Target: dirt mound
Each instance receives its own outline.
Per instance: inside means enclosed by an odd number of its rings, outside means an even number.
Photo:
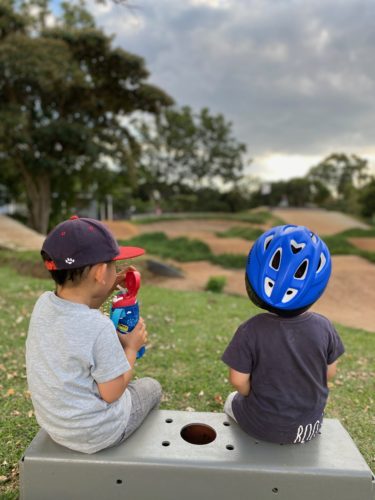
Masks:
[[[375,238],[349,238],[348,241],[358,248],[362,250],[373,252],[375,252]]]
[[[332,274],[328,286],[321,299],[314,305],[312,309],[343,325],[359,328],[375,332],[375,290],[374,286],[375,280],[375,266],[362,258],[355,256],[334,256],[332,259]]]
[[[139,228],[142,233],[155,232],[164,232],[171,237],[175,237],[192,233],[197,231],[212,234],[225,231],[233,227],[234,226],[249,227],[248,223],[240,221],[213,219],[180,219],[172,220],[160,221],[153,223],[140,225]]]
[[[373,306],[375,302],[375,289],[373,285],[375,281],[375,266],[358,256],[334,256],[332,260],[333,264],[333,272],[328,286],[322,298],[311,309],[326,316],[333,321],[343,325],[375,332],[375,310]],[[195,291],[204,290],[209,278],[213,276],[225,276],[227,280],[224,292],[243,296],[247,296],[244,277],[244,270],[228,270],[204,261],[185,263],[173,263],[185,273],[184,279],[172,278],[154,277],[147,279],[147,282],[170,289]]]
[[[175,220],[171,221],[161,221],[156,223],[139,225],[140,233],[161,232],[165,233],[168,237],[173,238],[184,236],[190,239],[197,239],[205,242],[214,254],[220,254],[227,253],[247,255],[252,244],[251,242],[238,238],[225,238],[219,237],[215,234],[226,231],[234,226],[239,227],[249,227],[249,224],[240,221],[218,220]]]
[[[126,221],[114,220],[103,220],[102,222],[107,225],[116,238],[117,239],[129,239],[139,234],[139,230],[137,226],[131,223]]]
[[[45,236],[31,229],[17,221],[9,217],[0,214],[0,247],[17,250],[39,250],[42,246]],[[125,239],[130,238],[139,234],[138,227],[126,221],[103,221],[111,230],[117,239]]]
[[[283,209],[277,209],[273,211],[274,215],[280,218],[289,224],[303,225],[320,235],[329,235],[338,233],[351,228],[357,228],[368,229],[369,227],[365,224],[348,215],[339,212],[323,210],[324,209],[298,209],[287,208]]]
[[[42,246],[45,236],[29,228],[17,221],[9,217],[0,214],[0,247],[7,248],[13,250],[40,250]]]
[[[354,256],[334,256],[332,278],[323,296],[311,309],[318,312],[343,325],[375,332],[375,289],[372,285],[375,281],[375,266],[364,259]],[[234,226],[240,226],[249,227],[249,224],[234,221],[222,220],[183,220],[181,221],[166,221],[140,226],[141,232],[162,231],[171,237],[184,236],[191,238],[198,238],[208,244],[214,253],[240,253],[247,254],[252,243],[238,238],[217,238],[216,232],[224,231]],[[203,290],[211,276],[224,276],[228,279],[224,292],[247,296],[244,284],[244,270],[228,270],[207,262],[191,262],[189,263],[173,263],[183,271],[185,275],[184,279],[157,277],[150,278],[151,282],[163,287],[181,290]],[[288,223],[305,225],[320,234],[334,234],[350,228],[356,227],[367,228],[364,224],[344,214],[322,210],[300,210],[284,209],[275,211],[274,215],[278,216]],[[363,238],[355,238],[356,245],[367,245],[368,250],[372,249],[373,239],[365,242]]]
[[[373,306],[375,302],[375,266],[364,259],[354,256],[334,256],[333,261],[333,270],[330,282],[322,298],[311,308],[335,321],[344,325],[375,332],[375,310]],[[231,227],[242,225],[248,228],[248,224],[235,221],[219,220],[192,220],[188,221],[168,221],[152,224],[137,226],[125,221],[105,221],[118,239],[128,238],[139,233],[161,231],[172,237],[184,235],[189,238],[197,238],[208,243],[214,253],[247,253],[252,243],[236,238],[218,238],[215,234]],[[185,290],[203,290],[211,276],[225,276],[227,280],[225,292],[246,296],[244,281],[244,270],[228,270],[207,262],[191,262],[189,263],[173,263],[184,272],[185,278],[169,278],[152,276],[148,272],[145,281],[172,289]],[[289,214],[286,218],[286,210],[281,210],[280,215],[286,222],[306,225],[320,234],[333,234],[351,227],[362,227],[361,223],[346,216],[320,210],[296,211],[298,218],[289,209]],[[0,246],[12,249],[23,249],[40,250],[45,237],[37,233],[8,217],[0,216]],[[368,250],[374,250],[374,239],[352,238],[352,242]],[[303,212],[307,213],[306,218],[300,219]]]

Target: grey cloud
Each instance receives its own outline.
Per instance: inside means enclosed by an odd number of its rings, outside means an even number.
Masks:
[[[207,106],[214,112],[221,112],[232,121],[238,138],[247,143],[250,156],[263,155],[273,151],[289,154],[318,154],[323,151],[368,147],[375,136],[374,104],[375,74],[373,55],[375,40],[375,2],[371,0],[235,0],[230,7],[217,9],[188,2],[143,0],[136,3],[139,8],[131,15],[126,9],[113,6],[111,11],[97,16],[98,23],[108,31],[116,34],[116,43],[144,57],[151,72],[151,80],[169,92],[179,104],[188,104],[195,108]],[[140,29],[130,30],[121,21],[132,15],[140,20]]]

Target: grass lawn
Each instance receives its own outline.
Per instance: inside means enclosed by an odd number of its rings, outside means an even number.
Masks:
[[[149,345],[147,354],[138,362],[136,372],[138,377],[147,375],[157,378],[164,387],[163,409],[207,411],[222,411],[224,401],[231,389],[226,378],[227,369],[220,360],[220,356],[237,326],[249,316],[259,311],[245,298],[203,292],[195,293],[172,291],[143,285],[140,297],[142,313],[146,320],[149,332]],[[0,463],[0,498],[9,499],[18,498],[18,461],[38,429],[26,384],[25,372],[24,349],[29,317],[35,300],[45,290],[52,288],[52,281],[22,276],[9,266],[0,267],[0,333],[0,438],[1,442]],[[337,326],[347,350],[340,363],[338,375],[332,385],[326,416],[340,419],[351,435],[370,466],[374,467],[375,449],[373,438],[374,392],[374,367],[375,335],[364,331]]]
[[[261,229],[252,227],[235,226],[225,231],[216,233],[217,237],[228,238],[241,238],[245,240],[253,241],[257,239],[264,231]]]

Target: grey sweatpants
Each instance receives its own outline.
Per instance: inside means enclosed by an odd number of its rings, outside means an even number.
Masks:
[[[149,377],[145,377],[129,383],[128,388],[131,394],[132,407],[129,419],[125,429],[121,436],[111,447],[119,445],[127,439],[142,423],[151,410],[160,404],[162,393],[162,389],[160,383],[154,379]]]
[[[233,412],[232,405],[233,400],[237,393],[236,391],[231,393],[230,393],[226,400],[225,404],[224,405],[224,412],[229,416],[236,421],[237,421],[235,417]]]

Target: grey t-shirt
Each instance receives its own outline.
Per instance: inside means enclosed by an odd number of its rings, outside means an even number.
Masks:
[[[282,443],[297,443],[309,441],[318,433],[322,422],[322,416],[328,396],[327,379],[327,365],[332,364],[344,351],[344,346],[332,323],[326,318],[316,313],[308,312],[292,318],[284,318],[268,313],[260,314],[243,323],[238,329],[223,355],[222,360],[233,369],[242,373],[251,374],[251,388],[249,396],[236,395],[232,403],[233,412],[240,426],[253,437],[268,441]]]
[[[116,442],[124,431],[131,411],[131,394],[127,389],[118,400],[110,404],[104,401],[100,396],[97,384],[112,380],[129,370],[130,366],[118,338],[114,327],[110,319],[97,310],[84,305],[61,299],[52,292],[44,292],[36,303],[31,317],[26,345],[26,357],[27,379],[37,420],[40,426],[45,429],[54,441],[71,449],[87,453],[93,453]]]

